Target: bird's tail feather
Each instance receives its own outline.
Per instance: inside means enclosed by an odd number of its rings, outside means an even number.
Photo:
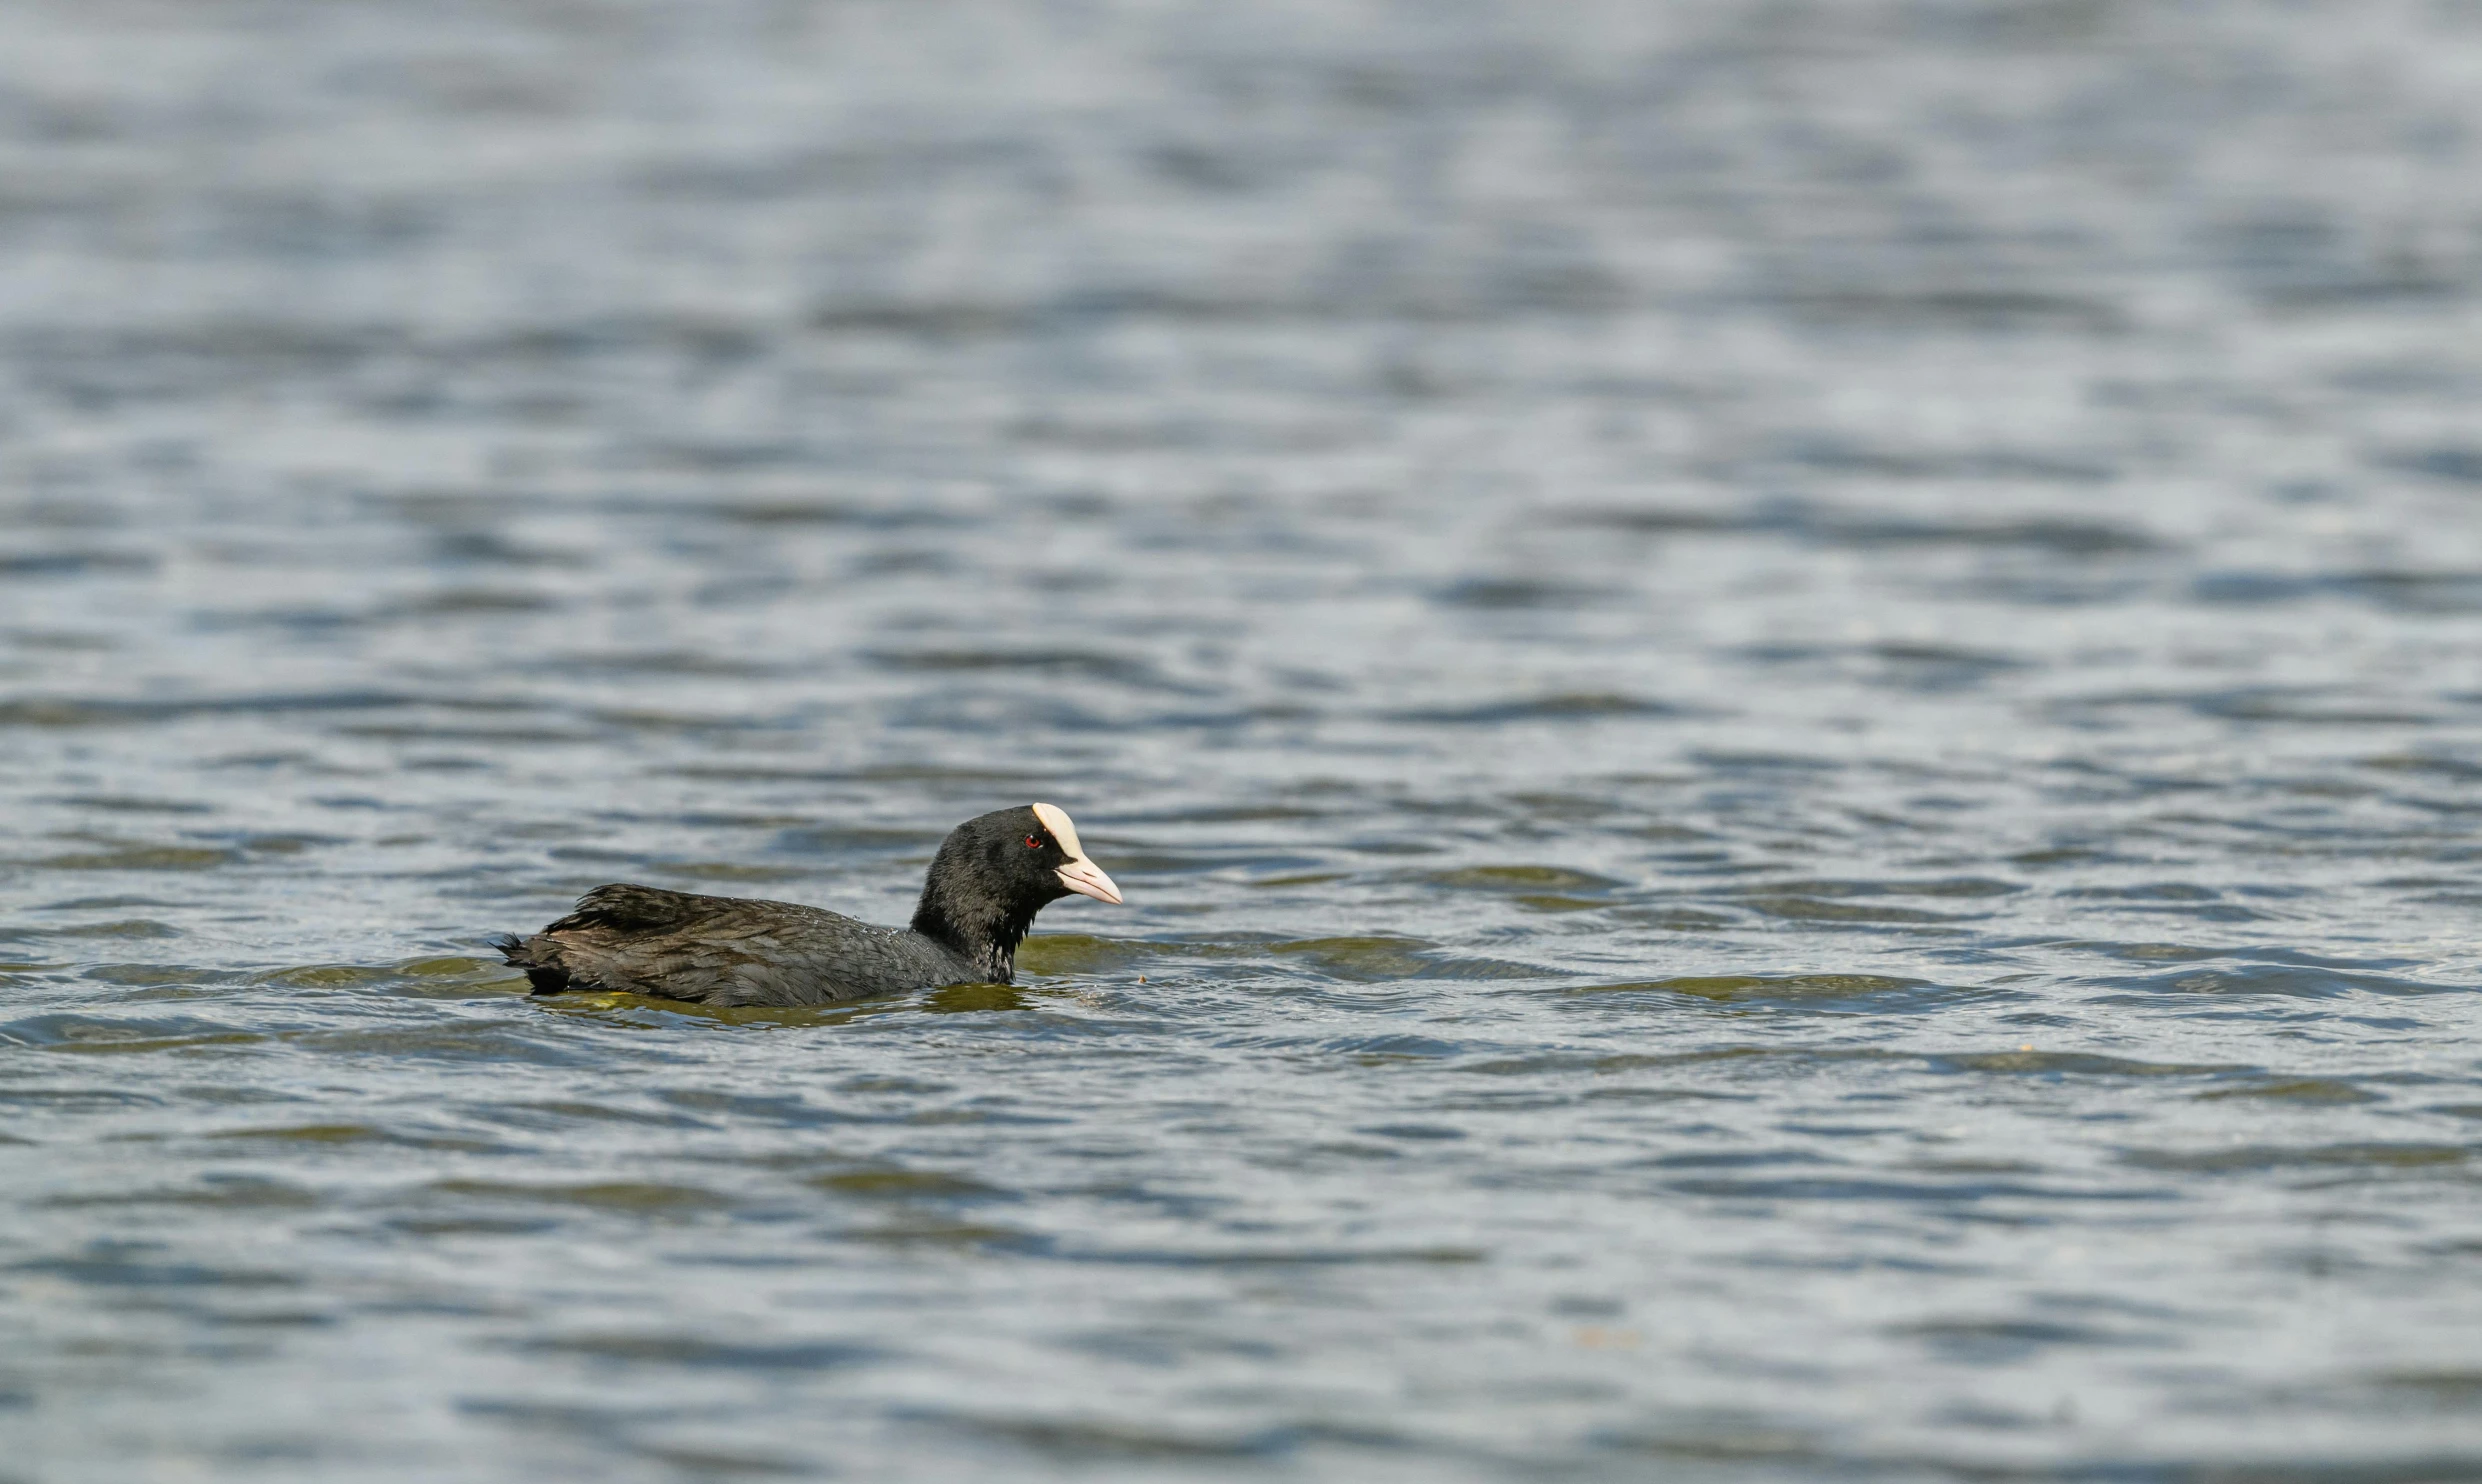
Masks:
[[[570,987],[570,975],[556,963],[540,960],[533,956],[529,941],[515,934],[503,934],[488,940],[489,945],[502,953],[505,961],[524,970],[535,994],[550,994],[562,992]]]

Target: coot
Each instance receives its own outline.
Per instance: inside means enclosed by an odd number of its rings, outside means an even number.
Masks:
[[[621,991],[720,1006],[802,1006],[965,982],[1010,983],[1015,950],[1043,906],[1073,892],[1116,905],[1123,900],[1112,880],[1085,855],[1071,819],[1055,805],[1040,803],[987,813],[956,827],[940,845],[908,929],[867,924],[824,909],[780,902],[699,895],[630,884],[609,884],[585,893],[574,910],[527,939],[509,935],[493,941],[511,964],[524,968],[538,995],[574,989]]]

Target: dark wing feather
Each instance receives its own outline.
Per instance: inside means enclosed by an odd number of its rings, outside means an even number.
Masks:
[[[610,884],[586,893],[573,911],[531,937],[498,944],[509,962],[524,969],[538,994],[589,988],[647,994],[710,1004],[812,1004],[969,977],[972,969],[916,935],[876,928],[824,910],[777,902],[689,894],[630,884]]]
[[[678,930],[710,917],[727,914],[748,904],[739,899],[684,893],[626,883],[602,885],[582,895],[571,912],[542,930],[553,933],[590,928],[604,928],[634,932],[662,932]]]
[[[747,912],[748,901],[672,891],[626,883],[611,883],[585,893],[570,912],[527,939],[508,936],[494,941],[508,963],[524,969],[536,994],[559,993],[573,988],[637,990],[639,975],[626,969],[657,969],[666,941],[686,936],[690,929]],[[623,967],[631,957],[642,961]]]

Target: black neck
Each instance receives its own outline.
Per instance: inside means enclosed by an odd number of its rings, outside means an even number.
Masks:
[[[927,885],[910,925],[911,929],[968,958],[986,983],[1008,984],[1013,982],[1014,952],[1030,929],[1036,909],[1013,911],[1004,906],[951,902],[935,883]]]

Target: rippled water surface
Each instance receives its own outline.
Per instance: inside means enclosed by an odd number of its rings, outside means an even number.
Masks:
[[[1183,4],[18,1],[0,33],[0,1480],[1224,1478],[2257,1481],[2388,1484],[2482,1478],[2482,213],[2482,10],[2418,3]],[[616,878],[901,917],[946,827],[1036,797],[1068,806],[1130,905],[1055,905],[1019,979],[821,1011],[715,1013],[607,996],[533,1000],[482,944]]]

